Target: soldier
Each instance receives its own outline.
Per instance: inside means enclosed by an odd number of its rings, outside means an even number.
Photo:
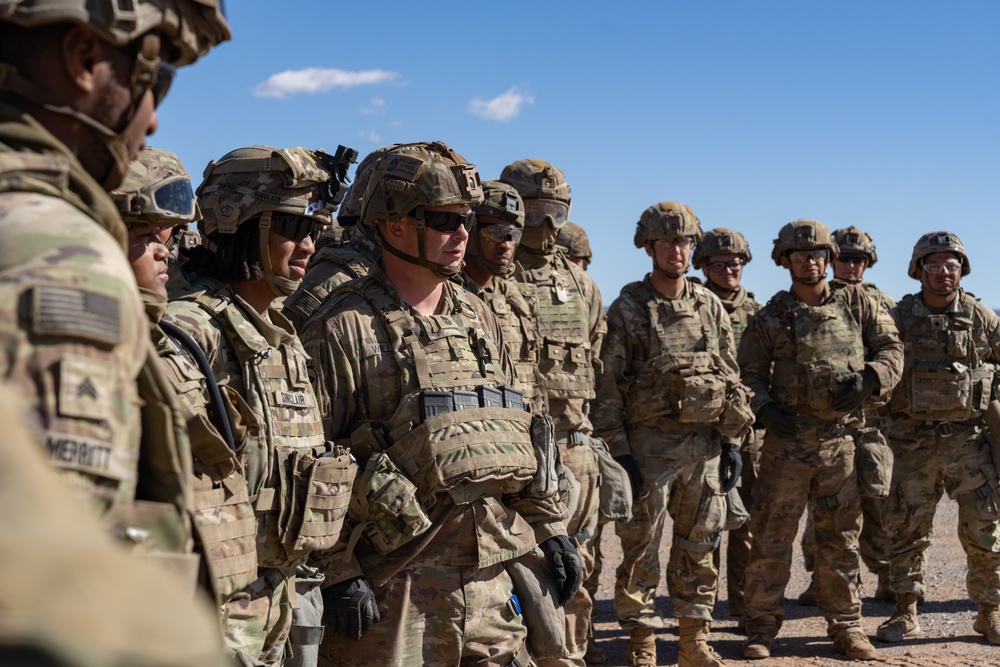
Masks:
[[[735,230],[717,228],[708,231],[694,250],[692,257],[693,267],[702,269],[706,287],[720,298],[729,317],[734,339],[734,350],[738,348],[742,336],[748,325],[750,317],[763,307],[741,284],[743,267],[751,261],[752,255],[744,236]],[[729,531],[727,555],[727,588],[729,613],[741,623],[745,612],[743,578],[751,547],[751,538],[748,521],[738,528]],[[750,429],[740,448],[742,471],[738,493],[746,508],[752,506],[752,494],[759,470],[761,446],[764,432]],[[716,550],[716,567],[718,567],[721,550]]]
[[[659,548],[667,512],[673,520],[673,535],[667,577],[674,610],[680,626],[679,666],[715,667],[725,664],[707,643],[718,575],[712,557],[727,519],[726,493],[738,482],[741,464],[739,444],[753,420],[739,377],[729,319],[720,300],[696,282],[685,278],[694,244],[702,240],[701,225],[689,207],[672,202],[662,202],[644,210],[637,225],[633,243],[652,257],[653,269],[642,281],[628,284],[609,309],[607,334],[593,412],[596,432],[605,437],[614,456],[631,475],[636,509],[634,518],[615,529],[622,542],[623,560],[616,577],[615,606],[621,626],[630,633],[628,652],[629,666],[656,666],[655,629],[660,625],[654,604],[657,585],[660,579]]]
[[[563,252],[570,261],[586,272],[592,259],[592,252],[586,232],[582,227],[572,222],[567,222],[565,226],[560,230],[556,240],[556,244],[559,250]]]
[[[197,230],[183,225],[175,226],[168,245],[170,250],[168,270],[169,279],[166,286],[168,295],[190,290],[190,282],[185,268],[197,248],[201,247],[201,238]]]
[[[257,567],[253,511],[241,465],[235,454],[236,447],[218,386],[205,358],[202,369],[191,357],[197,357],[201,349],[184,332],[159,322],[167,307],[168,244],[174,236],[174,228],[202,218],[188,176],[177,156],[169,152],[146,147],[131,165],[124,181],[111,195],[128,229],[128,256],[152,329],[152,340],[163,361],[164,374],[177,394],[182,422],[186,427],[191,453],[192,516],[204,561],[201,570],[201,585],[221,606],[233,594],[257,578]]]
[[[177,483],[179,471],[171,470],[166,478],[141,479],[139,466],[179,460],[173,444],[146,439],[154,457],[140,457],[140,405],[156,403],[151,384],[139,381],[153,352],[135,280],[125,259],[126,230],[106,192],[121,183],[130,162],[157,123],[155,107],[167,92],[175,67],[193,62],[231,34],[218,2],[211,0],[138,1],[124,10],[115,3],[95,3],[83,0],[8,0],[0,11],[0,215],[0,342],[0,374],[28,399],[26,421],[65,480],[98,511],[116,508],[118,529],[123,515],[135,513],[136,488],[145,498],[183,505],[184,492]]]
[[[580,498],[567,526],[580,551],[585,580],[593,570],[600,505],[599,483],[600,477],[598,453],[593,449],[591,434],[593,429],[588,416],[589,402],[594,396],[595,375],[606,325],[600,293],[592,279],[557,250],[554,240],[567,221],[571,203],[570,188],[562,172],[550,163],[535,159],[523,159],[507,165],[498,180],[516,188],[525,205],[525,232],[514,256],[524,268],[516,277],[525,297],[535,305],[536,328],[539,336],[540,358],[537,380],[546,395],[550,415],[554,418],[561,460],[580,484]],[[587,590],[582,588],[565,607],[567,621],[574,630],[567,639],[571,660],[580,665],[586,652],[593,602]]]
[[[319,408],[309,381],[305,354],[291,324],[272,306],[276,299],[292,292],[301,278],[313,248],[313,238],[329,220],[342,195],[341,188],[348,163],[338,157],[298,147],[283,150],[254,146],[235,150],[208,165],[197,195],[205,218],[199,223],[206,248],[191,262],[193,289],[169,303],[166,319],[195,340],[222,389],[238,453],[256,513],[258,578],[233,595],[225,606],[227,645],[247,661],[281,664],[286,640],[292,645],[294,665],[316,656],[321,635],[322,602],[319,590],[326,569],[340,566],[322,560],[305,565],[311,553],[332,547],[339,536],[356,467],[346,450],[325,442]]]
[[[970,599],[980,605],[973,628],[992,644],[1000,644],[1000,519],[997,509],[1000,498],[996,471],[986,440],[983,415],[991,398],[1000,358],[1000,317],[959,286],[962,278],[971,272],[970,259],[960,239],[951,232],[941,231],[924,234],[915,245],[907,274],[922,284],[919,293],[907,295],[891,310],[906,348],[903,379],[891,396],[887,434],[895,459],[891,489],[885,510],[885,521],[892,534],[889,568],[890,585],[896,596],[896,611],[876,632],[880,641],[897,642],[920,634],[916,606],[918,596],[924,594],[925,553],[931,541],[934,512],[944,490],[959,503],[959,539],[967,555],[967,586]]]
[[[834,279],[851,284],[858,284],[878,298],[887,311],[896,305],[894,299],[871,283],[862,283],[865,270],[877,263],[877,253],[871,235],[854,226],[835,230],[833,234],[840,252],[833,262]],[[880,500],[863,494],[861,504],[863,519],[862,530],[859,540],[860,557],[870,571],[877,575],[878,583],[875,595],[875,600],[886,601],[895,599],[888,586],[888,560],[889,538],[882,525]],[[814,533],[812,513],[810,508],[801,542],[805,569],[809,572],[814,572]],[[816,604],[815,578],[811,577],[809,586],[798,598],[798,604],[809,606]],[[866,414],[866,423],[873,431],[870,435],[883,439],[875,427],[882,422],[875,409],[867,409]]]
[[[782,601],[790,570],[792,546],[802,512],[810,501],[815,506],[817,600],[836,649],[852,660],[874,659],[876,652],[860,627],[857,542],[861,519],[852,430],[864,425],[862,407],[870,397],[886,397],[898,380],[902,367],[902,347],[891,319],[874,295],[855,285],[826,283],[826,269],[839,250],[825,225],[814,220],[801,219],[784,225],[774,242],[773,261],[791,272],[791,290],[779,292],[753,317],[741,341],[738,358],[744,382],[752,393],[752,406],[766,431],[751,517],[752,549],[745,576],[746,629],[743,656],[748,659],[768,658],[783,618]]]
[[[528,665],[525,631],[505,563],[540,546],[554,575],[560,600],[569,600],[580,583],[580,562],[561,521],[536,510],[554,492],[542,493],[533,482],[538,468],[522,393],[511,387],[511,370],[499,326],[483,302],[449,279],[460,273],[474,215],[470,206],[484,202],[476,168],[441,142],[394,145],[381,150],[363,187],[359,222],[377,234],[384,252],[367,276],[341,285],[313,315],[302,330],[330,438],[347,440],[366,471],[355,486],[343,572],[324,592],[328,631],[320,657],[328,665]],[[523,516],[538,518],[533,527]]]

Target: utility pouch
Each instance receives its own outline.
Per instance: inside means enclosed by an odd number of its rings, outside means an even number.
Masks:
[[[630,521],[632,517],[633,493],[631,481],[627,472],[610,454],[607,444],[601,439],[588,436],[588,442],[597,455],[600,478],[599,492],[600,496],[600,514],[607,519],[613,521]]]
[[[559,483],[557,467],[558,459],[558,449],[556,443],[554,424],[551,416],[537,414],[532,416],[530,428],[531,439],[537,461],[537,470],[528,488],[528,494],[534,498],[548,498],[559,492]]]
[[[364,532],[373,547],[382,554],[387,554],[427,531],[432,524],[418,497],[418,491],[415,485],[401,473],[385,452],[375,452],[368,460],[362,474],[356,483],[348,510],[351,519],[360,524],[364,524]]]
[[[855,436],[855,461],[859,490],[862,495],[870,498],[883,499],[888,497],[893,473],[894,456],[883,435],[876,429],[866,429]]]
[[[545,558],[540,549],[536,548],[518,558],[506,561],[505,568],[512,581],[515,592],[520,600],[522,617],[527,629],[527,642],[532,656],[537,659],[559,659],[568,657],[569,651],[565,642],[565,610],[558,605],[559,594]]]
[[[715,421],[722,413],[725,407],[727,384],[723,378],[713,374],[697,374],[678,378],[680,386],[679,397],[678,421],[685,423],[709,423]]]
[[[310,450],[301,450],[294,452],[292,464],[292,512],[281,540],[293,551],[310,551],[331,548],[338,541],[351,497],[351,490],[358,467],[348,450],[335,445],[332,450],[315,458]]]
[[[971,375],[966,368],[963,372],[956,372],[950,368],[942,368],[922,369],[914,367],[911,372],[911,405],[915,410],[938,411],[967,409],[971,403],[972,388]]]
[[[831,389],[837,384],[832,366],[826,359],[813,362],[803,363],[804,370],[806,397],[806,403],[813,411],[828,411],[831,407],[833,394]]]
[[[734,439],[743,439],[749,431],[756,418],[750,407],[747,391],[743,385],[738,383],[729,389],[725,404],[718,421],[714,426],[717,432],[724,437]]]

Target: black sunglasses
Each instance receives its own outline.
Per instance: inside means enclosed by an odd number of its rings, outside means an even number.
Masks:
[[[461,213],[438,211],[429,211],[425,210],[423,213],[423,220],[426,227],[435,231],[448,234],[456,232],[463,225],[467,231],[471,231],[476,219],[475,212]],[[417,211],[411,212],[411,217],[417,218]]]
[[[300,243],[308,236],[315,241],[321,232],[322,224],[313,218],[291,214],[273,214],[270,229],[281,236],[296,243]]]

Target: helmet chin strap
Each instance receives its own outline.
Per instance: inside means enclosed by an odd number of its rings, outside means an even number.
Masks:
[[[258,223],[259,253],[260,262],[264,273],[266,283],[276,297],[288,296],[293,293],[298,286],[300,282],[277,276],[274,272],[270,261],[269,242],[269,237],[273,211],[269,210],[262,213]]]

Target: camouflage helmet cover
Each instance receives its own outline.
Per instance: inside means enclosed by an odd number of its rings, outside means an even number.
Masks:
[[[925,234],[918,240],[914,247],[908,270],[908,274],[911,278],[919,280],[919,271],[922,265],[922,260],[929,255],[938,252],[951,252],[958,255],[962,265],[961,276],[967,276],[971,271],[971,265],[964,246],[958,236],[948,231],[938,231]]]
[[[551,199],[571,204],[570,187],[562,171],[552,164],[536,158],[518,160],[506,166],[500,175],[499,180],[516,188],[522,199]]]
[[[490,216],[502,219],[519,228],[524,228],[525,213],[521,197],[515,188],[498,180],[488,180],[482,184],[484,198],[483,202],[474,206],[474,210],[478,216]]]
[[[868,259],[867,265],[870,269],[877,261],[877,257],[876,248],[871,235],[857,227],[853,226],[839,229],[833,232],[834,239],[838,246],[840,253],[856,253],[865,255]]]
[[[165,57],[176,66],[190,64],[206,53],[212,47],[231,38],[231,30],[224,14],[222,0],[136,0],[128,3],[90,0],[0,0],[0,20],[28,28],[57,23],[71,23],[89,27],[110,44],[121,47],[152,31],[156,31],[172,48]]]
[[[674,202],[661,202],[646,209],[642,214],[637,224],[634,239],[634,245],[638,248],[642,248],[648,242],[661,238],[669,238],[681,236],[691,237],[696,244],[702,240],[702,233],[700,222],[691,209],[686,205]]]
[[[300,147],[282,149],[260,146],[251,146],[230,151],[218,161],[210,162],[204,172],[204,179],[197,192],[203,215],[199,228],[203,237],[218,233],[225,235],[235,234],[238,226],[266,212],[280,212],[312,217],[322,224],[329,224],[336,202],[321,198],[321,186],[335,178],[324,160],[320,158],[320,151],[313,151]]]
[[[692,257],[692,263],[695,268],[704,268],[710,258],[714,255],[731,254],[740,257],[744,265],[752,261],[752,255],[748,244],[745,238],[740,232],[725,228],[715,228],[706,232],[694,251]]]
[[[825,249],[829,251],[831,262],[839,253],[839,249],[827,226],[816,220],[802,218],[783,225],[777,238],[773,241],[774,245],[771,256],[777,266],[781,266],[781,259],[787,252],[795,250],[802,250]]]
[[[146,146],[142,149],[137,159],[131,162],[123,183],[110,194],[125,223],[147,223],[156,225],[169,226],[200,220],[202,216],[193,192],[189,176],[179,159],[174,153]]]
[[[592,252],[586,232],[582,227],[572,222],[568,222],[560,230],[556,240],[556,245],[564,249],[568,257],[577,258],[582,258],[588,261],[592,261]]]
[[[347,205],[353,211],[359,212],[361,223],[373,226],[378,220],[398,221],[411,214],[419,207],[465,204],[475,206],[483,202],[483,190],[479,175],[474,166],[442,142],[426,142],[395,145],[378,149],[366,158],[360,166]]]

